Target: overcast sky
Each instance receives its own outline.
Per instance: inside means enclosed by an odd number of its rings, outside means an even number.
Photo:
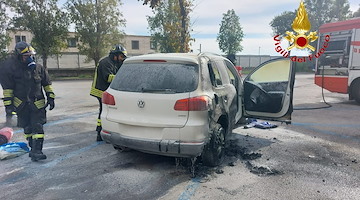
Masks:
[[[274,17],[285,11],[293,11],[299,8],[300,0],[274,0],[272,1],[266,0],[195,0],[195,6],[191,14],[192,28],[191,36],[195,38],[195,42],[192,46],[193,52],[198,53],[201,45],[201,50],[207,52],[222,53],[219,49],[216,39],[220,26],[223,15],[230,9],[234,9],[236,13],[240,18],[240,23],[243,29],[245,35],[242,42],[243,51],[237,54],[245,55],[249,54],[258,55],[259,53],[263,55],[280,55],[274,50],[275,44],[272,35],[272,30],[269,24]],[[126,26],[124,30],[126,34],[143,35],[150,35],[146,16],[153,16],[151,9],[147,6],[143,6],[142,3],[136,0],[123,0],[122,10],[123,14],[127,21]],[[359,0],[349,0],[351,11],[356,11],[359,7]]]

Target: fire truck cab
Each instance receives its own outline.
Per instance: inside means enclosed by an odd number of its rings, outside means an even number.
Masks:
[[[349,100],[355,100],[360,104],[360,18],[355,18],[350,20],[324,24],[319,29],[318,52],[316,55],[315,74],[315,84],[332,92],[347,94],[349,94]]]

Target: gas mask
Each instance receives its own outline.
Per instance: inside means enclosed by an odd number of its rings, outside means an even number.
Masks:
[[[32,70],[34,70],[36,66],[35,59],[35,57],[33,56],[29,56],[26,60],[27,66]]]

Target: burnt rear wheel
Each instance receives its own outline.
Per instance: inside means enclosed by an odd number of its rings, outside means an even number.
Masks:
[[[204,165],[213,167],[221,164],[224,158],[225,150],[225,130],[220,124],[216,124],[212,132],[211,139],[210,137],[210,142],[206,145],[202,154],[202,160]]]
[[[352,95],[356,101],[356,102],[360,104],[360,80],[356,80],[356,82],[354,82],[354,83],[351,90],[352,94]]]

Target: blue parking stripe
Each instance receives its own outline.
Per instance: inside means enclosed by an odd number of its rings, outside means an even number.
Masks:
[[[45,169],[50,168],[65,160],[80,154],[91,149],[96,147],[101,144],[102,144],[106,143],[102,141],[98,142],[96,142],[88,146],[82,148],[76,151],[74,151],[62,157],[56,159],[52,161],[45,164],[39,166],[40,168]],[[28,173],[25,171],[23,171],[18,174],[9,178],[4,180],[5,181],[0,182],[0,185],[7,184],[11,184],[27,178],[29,178],[34,175],[36,174],[32,173]],[[31,171],[28,167],[24,169]],[[32,167],[34,166],[30,166],[30,168]]]
[[[200,184],[201,179],[197,177],[192,179],[191,180],[191,181],[187,186],[185,189],[185,191],[179,196],[178,200],[190,200],[190,197],[194,195]]]
[[[50,162],[43,165],[42,166],[42,167],[47,168],[52,167],[65,160],[80,154],[89,150],[99,145],[99,144],[103,144],[106,142],[100,141],[99,141],[80,149],[76,151],[74,151]]]
[[[52,167],[65,160],[80,154],[98,146],[99,145],[105,143],[102,141],[98,142],[96,142],[90,145],[84,147],[76,151],[71,152],[63,156],[45,164],[41,165],[40,167],[44,169]],[[28,173],[23,171],[16,175],[11,177],[11,178],[6,179],[0,183],[0,185],[12,183],[28,178],[35,174],[31,173]],[[67,121],[72,121],[79,118],[85,117],[96,114],[96,112],[91,112],[89,113],[81,114],[79,115],[64,119],[51,122],[44,125],[45,126],[49,126],[69,122]],[[14,133],[23,133],[23,132],[22,128],[18,130],[14,131]]]
[[[73,121],[73,120],[89,116],[94,115],[99,113],[97,112],[90,112],[82,114],[81,114],[66,118],[67,119],[62,119],[54,121],[49,122],[44,125],[44,127],[51,126],[51,125],[55,125],[68,122],[69,121]],[[14,134],[23,133],[23,129],[19,129],[14,131]]]

